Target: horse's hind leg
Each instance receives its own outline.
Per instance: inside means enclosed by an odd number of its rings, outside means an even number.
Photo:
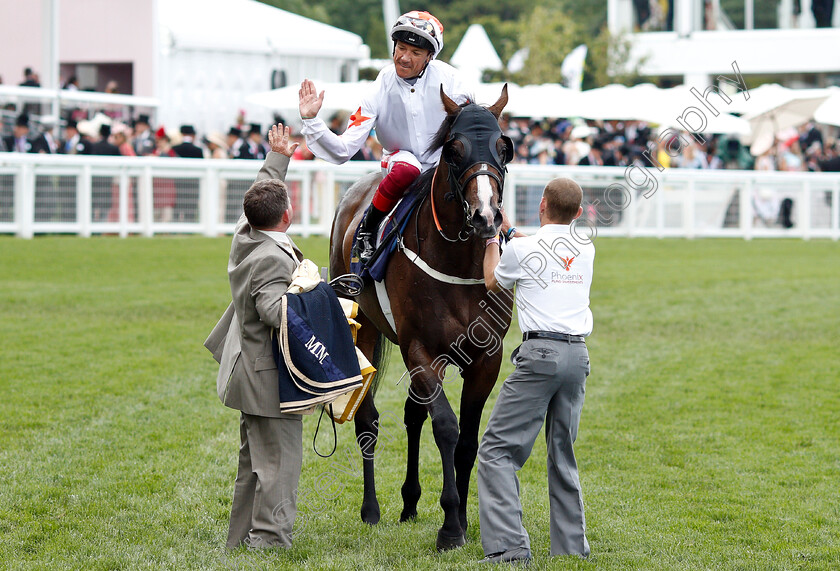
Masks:
[[[407,434],[407,463],[406,478],[401,490],[404,503],[404,507],[399,520],[404,522],[417,517],[417,504],[421,494],[421,488],[419,480],[419,445],[422,428],[427,416],[427,408],[409,396],[406,400],[404,420]]]

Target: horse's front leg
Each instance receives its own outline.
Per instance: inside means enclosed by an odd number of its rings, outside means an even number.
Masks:
[[[419,451],[420,439],[423,425],[427,417],[427,410],[425,406],[419,403],[409,394],[405,404],[405,414],[404,419],[407,436],[407,461],[406,478],[401,490],[404,506],[400,518],[401,523],[415,518],[417,514],[417,505],[422,492],[419,480]]]
[[[372,525],[378,523],[380,519],[380,508],[376,493],[374,473],[374,462],[375,448],[378,437],[378,424],[379,415],[374,403],[372,393],[368,392],[356,412],[355,421],[356,438],[362,455],[363,475],[363,499],[361,509],[361,518],[364,522]]]
[[[475,463],[478,447],[478,435],[482,413],[488,397],[496,382],[501,362],[501,353],[484,359],[481,364],[475,363],[462,373],[464,381],[460,407],[460,432],[455,451],[455,462],[457,489],[459,496],[459,520],[465,534],[468,527],[467,514],[467,504],[472,470]]]
[[[438,533],[436,547],[440,552],[464,545],[465,539],[458,515],[459,501],[455,478],[455,449],[459,433],[457,418],[449,403],[443,390],[441,379],[430,366],[432,359],[424,347],[415,342],[410,344],[409,349],[404,351],[404,360],[411,374],[411,384],[409,388],[409,398],[419,405],[425,406],[432,420],[433,435],[441,456],[443,476],[443,483],[440,504],[444,512],[444,522]]]
[[[354,419],[356,438],[362,456],[363,474],[363,499],[361,509],[361,518],[364,522],[372,525],[378,523],[380,519],[380,508],[376,493],[374,473],[374,459],[379,429],[379,414],[375,406],[373,391],[370,389],[361,403]],[[374,349],[378,336],[377,331],[366,317],[360,314],[357,319],[362,320],[363,325],[359,331],[357,344],[367,358],[373,362]]]

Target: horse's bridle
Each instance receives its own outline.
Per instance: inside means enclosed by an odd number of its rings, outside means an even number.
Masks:
[[[449,131],[454,134],[444,144],[442,154],[443,160],[448,164],[450,193],[446,195],[447,200],[457,199],[462,206],[464,217],[458,240],[466,241],[475,230],[469,217],[469,204],[464,193],[464,188],[472,179],[485,175],[495,180],[498,186],[500,205],[503,197],[504,179],[507,170],[506,165],[513,157],[513,144],[510,138],[502,134],[497,119],[486,109],[473,103],[463,107]],[[464,149],[463,157],[455,162],[451,147],[455,141],[459,141]],[[500,157],[495,143],[501,138],[505,143],[505,155]],[[439,226],[440,234],[451,243],[456,241],[445,236]],[[481,167],[469,174],[465,174],[475,166]]]

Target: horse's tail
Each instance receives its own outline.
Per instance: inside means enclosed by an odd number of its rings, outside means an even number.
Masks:
[[[374,347],[372,359],[372,365],[376,368],[377,372],[374,376],[370,390],[371,394],[375,396],[381,380],[384,376],[387,370],[393,346],[387,338],[380,332],[377,337]]]

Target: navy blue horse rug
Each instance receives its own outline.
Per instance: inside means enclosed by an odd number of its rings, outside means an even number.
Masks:
[[[302,411],[315,405],[331,402],[344,393],[352,391],[361,386],[363,381],[349,325],[336,295],[328,284],[321,282],[314,289],[298,294],[287,294],[283,296],[281,306],[281,325],[272,341],[273,351],[279,374],[280,407],[282,412]]]

